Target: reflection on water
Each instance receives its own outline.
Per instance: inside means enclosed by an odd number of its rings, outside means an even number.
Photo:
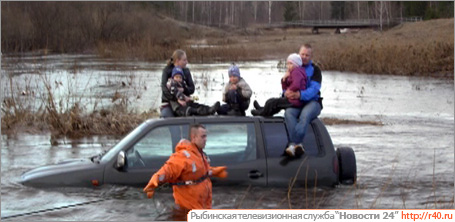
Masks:
[[[335,147],[350,146],[355,150],[358,172],[358,183],[354,186],[340,186],[334,189],[323,188],[309,189],[298,187],[291,190],[291,200],[287,199],[288,189],[281,187],[214,187],[213,208],[332,208],[453,208],[454,194],[454,88],[453,81],[416,77],[369,75],[324,71],[322,89],[324,107],[320,117],[328,117],[380,121],[384,126],[362,125],[341,125],[327,126]],[[97,200],[102,201],[56,211],[20,217],[21,220],[104,220],[112,221],[151,220],[170,220],[172,213],[173,200],[170,188],[164,188],[155,193],[155,199],[147,199],[140,187],[107,186],[95,188],[37,189],[23,186],[17,183],[22,172],[41,165],[52,164],[65,159],[87,158],[108,149],[117,142],[119,138],[99,136],[74,140],[65,138],[59,139],[57,145],[52,145],[49,134],[37,135],[19,134],[15,136],[2,135],[1,160],[1,216],[5,216]],[[2,58],[2,96],[11,96],[4,78],[10,75],[20,91],[25,90],[34,91],[36,94],[19,97],[29,101],[30,106],[40,102],[43,78],[38,75],[45,73],[61,98],[75,98],[71,101],[85,100],[88,107],[112,105],[112,97],[116,91],[129,96],[130,107],[140,110],[157,109],[160,101],[159,83],[163,64],[132,61],[117,61],[89,56],[49,56],[43,57]],[[250,85],[254,92],[252,99],[262,104],[267,98],[279,96],[281,90],[279,82],[283,71],[276,69],[277,61],[239,63],[241,74]],[[197,87],[196,91],[201,103],[211,104],[221,99],[221,92],[226,81],[229,63],[214,64],[190,64]],[[69,97],[68,86],[74,86]]]

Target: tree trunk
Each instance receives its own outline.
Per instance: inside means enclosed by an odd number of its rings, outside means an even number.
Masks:
[[[382,32],[383,28],[382,15],[383,7],[383,3],[384,2],[380,1],[380,13],[379,11],[380,15],[380,29]]]
[[[192,1],[192,21],[194,24],[195,20],[195,1]]]
[[[319,15],[319,20],[322,20],[322,3],[324,2],[320,2],[320,6]]]
[[[269,25],[271,25],[271,11],[272,1],[269,1],[269,11],[268,9],[269,13]]]
[[[254,16],[254,20],[256,24],[257,21],[257,12],[258,2],[256,1],[253,2]]]
[[[360,3],[358,0],[357,4],[357,8],[358,20],[360,20]]]
[[[222,9],[222,5],[223,3],[222,2],[218,2],[220,6],[219,9],[219,18],[218,27],[221,27],[222,19],[222,14],[223,10]]]
[[[225,24],[228,25],[229,23],[229,18],[230,20],[229,15],[229,10],[228,12],[229,7],[227,6],[229,6],[229,2],[226,2],[226,8],[225,6],[226,11],[225,18]]]
[[[234,22],[234,2],[231,2],[231,24],[234,25],[235,25]]]

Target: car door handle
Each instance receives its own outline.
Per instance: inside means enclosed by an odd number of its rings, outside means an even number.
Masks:
[[[248,173],[249,178],[254,179],[258,179],[259,177],[263,177],[263,174],[257,170],[253,170]]]

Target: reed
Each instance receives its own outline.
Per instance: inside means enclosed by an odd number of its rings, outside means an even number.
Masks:
[[[111,100],[112,104],[109,106],[100,106],[101,100],[101,96],[90,98],[93,103],[86,103],[82,96],[87,87],[80,89],[82,92],[76,91],[78,82],[68,80],[64,83],[48,75],[46,71],[42,71],[34,81],[25,80],[17,77],[16,83],[11,73],[9,76],[6,85],[11,95],[4,99],[2,106],[2,112],[1,125],[2,133],[13,134],[20,132],[25,132],[36,133],[50,131],[53,138],[62,136],[73,137],[78,137],[92,135],[114,135],[123,136],[132,130],[145,120],[158,116],[157,110],[150,110],[145,112],[139,113],[128,107],[131,102],[129,98],[136,98],[142,92],[137,88],[144,88],[140,81],[133,81],[134,77],[130,76],[128,80],[116,80],[110,79],[105,81],[115,81],[117,85],[125,84],[131,89],[124,91],[117,91],[112,95]],[[26,89],[40,89],[44,89],[36,93],[32,90]],[[139,82],[138,86],[133,82]]]

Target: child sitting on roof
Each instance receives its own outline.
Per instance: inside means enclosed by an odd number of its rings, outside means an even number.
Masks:
[[[186,84],[183,78],[183,71],[181,67],[177,66],[173,68],[171,78],[168,79],[167,86],[174,98],[170,102],[170,104],[175,116],[190,116],[194,115],[203,116],[212,115],[220,108],[220,103],[216,102],[213,106],[209,107],[209,106],[197,103],[183,93],[186,86]]]

